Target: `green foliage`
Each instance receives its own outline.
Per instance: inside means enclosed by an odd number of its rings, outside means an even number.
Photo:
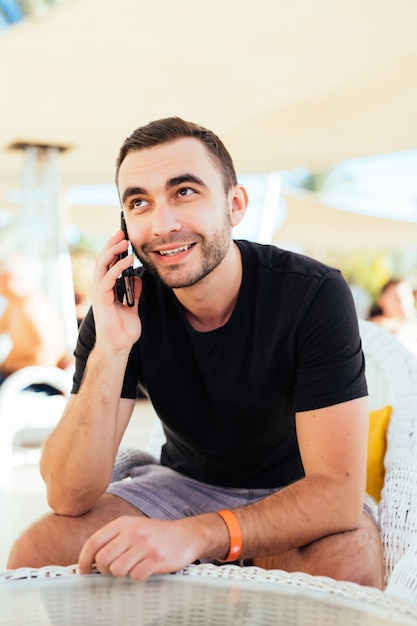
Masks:
[[[374,301],[383,284],[391,278],[396,273],[398,265],[398,260],[395,255],[384,252],[373,252],[361,250],[357,250],[349,253],[329,252],[326,255],[325,262],[340,269],[347,281],[351,284],[364,288],[371,296]]]

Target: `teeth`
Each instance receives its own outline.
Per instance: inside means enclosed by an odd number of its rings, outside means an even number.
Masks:
[[[173,256],[179,253],[179,252],[189,250],[187,249],[191,248],[191,244],[187,244],[189,245],[185,245],[172,250],[166,251],[159,251],[159,254],[163,256]]]

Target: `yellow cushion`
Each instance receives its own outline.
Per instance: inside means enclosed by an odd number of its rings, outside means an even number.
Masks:
[[[371,411],[369,415],[368,457],[367,458],[367,483],[366,490],[378,503],[384,481],[385,468],[384,470],[384,460],[387,443],[386,434],[392,410],[392,406],[385,406],[382,409]]]

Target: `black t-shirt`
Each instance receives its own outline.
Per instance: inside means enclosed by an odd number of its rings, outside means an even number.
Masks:
[[[296,438],[295,412],[321,408],[367,395],[364,373],[364,362],[355,308],[350,290],[339,271],[304,256],[269,246],[237,240],[242,255],[243,271],[241,289],[233,312],[226,325],[209,332],[198,332],[192,328],[172,290],[164,287],[160,281],[140,268],[143,286],[139,307],[142,324],[142,336],[131,350],[121,396],[135,399],[138,387],[145,390],[163,424],[167,440],[161,455],[161,463],[206,483],[232,487],[263,488],[284,486],[302,477],[304,473]],[[78,392],[88,355],[95,341],[93,316],[90,310],[82,326],[75,353],[76,359],[73,393]]]

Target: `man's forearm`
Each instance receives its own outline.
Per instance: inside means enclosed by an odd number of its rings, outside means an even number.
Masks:
[[[251,559],[269,556],[301,547],[326,536],[354,529],[358,526],[361,513],[361,488],[351,488],[341,477],[316,475],[305,478],[256,503],[233,509],[242,531],[242,549],[241,558]],[[200,537],[205,537],[204,545],[200,546],[200,558],[224,559],[227,553],[227,528],[224,523],[219,525],[218,516],[214,518],[212,514],[187,519],[187,523],[196,524],[195,528]]]
[[[264,556],[301,547],[326,536],[354,529],[358,526],[361,514],[363,493],[360,488],[349,485],[348,481],[337,475],[333,476],[314,475],[305,478],[255,504],[243,507],[236,512],[246,538],[244,548],[245,558],[253,558],[260,555]]]
[[[105,490],[111,477],[115,457],[122,433],[120,431],[123,425],[117,425],[121,391],[128,354],[123,352],[109,354],[94,348],[89,357],[85,374],[79,393],[71,398],[60,422],[45,443],[41,460],[41,474],[47,486],[49,504],[57,513],[69,515],[79,515],[89,510]]]

